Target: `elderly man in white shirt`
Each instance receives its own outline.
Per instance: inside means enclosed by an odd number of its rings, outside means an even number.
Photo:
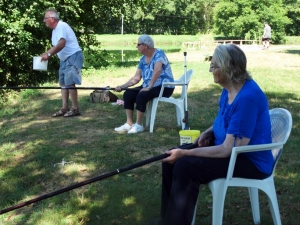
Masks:
[[[75,87],[76,84],[80,85],[82,78],[81,71],[83,64],[83,59],[84,59],[82,51],[79,45],[75,34],[71,27],[67,23],[60,21],[58,13],[55,9],[48,9],[45,13],[44,21],[47,27],[53,29],[51,39],[53,47],[41,55],[43,61],[49,60],[52,56],[56,54],[60,60],[59,77],[59,82],[60,86],[65,88],[61,89],[62,99],[62,108],[57,112],[53,114],[53,117],[57,117],[62,116],[67,117],[78,116],[80,115],[78,103],[78,96],[77,89],[68,89],[68,87]],[[70,94],[72,103],[72,107],[70,109],[68,105],[69,94]]]

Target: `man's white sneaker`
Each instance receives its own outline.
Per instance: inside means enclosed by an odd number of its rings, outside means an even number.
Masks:
[[[144,131],[144,127],[143,126],[136,123],[132,126],[132,127],[128,132],[128,134],[138,133],[139,132],[143,132]]]
[[[127,123],[125,123],[125,124],[119,127],[116,127],[114,130],[114,131],[119,132],[127,132],[134,126],[131,126]]]

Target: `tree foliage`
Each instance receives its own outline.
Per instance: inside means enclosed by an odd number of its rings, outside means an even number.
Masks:
[[[137,33],[160,34],[191,34],[204,33],[208,31],[212,28],[212,9],[217,1],[213,0],[209,1],[209,3],[205,0],[156,0],[152,1],[146,0],[141,0],[135,5],[131,5],[125,4],[124,10],[119,10],[119,16],[109,20],[111,25],[105,29],[98,29],[98,33],[120,33],[120,27],[121,15],[124,14],[124,33]]]
[[[214,10],[215,33],[222,34],[227,37],[233,37],[241,39],[260,39],[263,34],[264,22],[268,22],[272,29],[272,41],[275,43],[279,43],[283,41],[285,33],[285,26],[291,22],[286,15],[286,11],[283,7],[281,0],[250,0],[221,0],[216,6]]]
[[[299,35],[300,31],[299,25],[300,21],[300,0],[174,0],[63,0],[59,1],[31,0],[0,0],[0,86],[31,85],[41,84],[47,81],[57,80],[58,58],[54,57],[49,61],[47,72],[32,71],[32,57],[38,55],[50,48],[51,30],[44,25],[43,18],[45,10],[51,8],[56,8],[60,13],[61,19],[70,24],[76,34],[88,60],[95,60],[99,66],[107,65],[99,52],[99,46],[92,33],[121,34],[121,19],[124,14],[124,33],[131,33],[140,34],[144,33],[153,34],[193,34],[210,32],[213,27],[215,34],[242,39],[260,39],[263,32],[263,22],[268,21],[272,28],[272,40],[276,43],[282,42],[285,34]]]
[[[300,34],[300,1],[298,0],[285,0],[284,3],[285,6],[287,11],[287,15],[288,17],[292,22],[287,25],[285,30],[287,35],[294,36],[299,36]]]
[[[29,0],[0,0],[0,85],[14,86],[19,85],[34,85],[41,84],[48,81],[56,80],[59,61],[57,57],[54,57],[48,62],[48,72],[41,72],[32,70],[32,62],[33,56],[40,55],[51,47],[51,30],[45,26],[43,20],[45,9],[54,8],[60,13],[60,18],[71,26],[74,30],[82,48],[89,54],[92,54],[99,50],[98,45],[94,36],[89,34],[94,32],[96,28],[105,26],[103,22],[114,16],[114,8],[119,7],[120,9],[124,8],[125,0],[76,0],[50,1],[41,0],[37,1]],[[128,5],[135,3],[135,0],[132,0]]]

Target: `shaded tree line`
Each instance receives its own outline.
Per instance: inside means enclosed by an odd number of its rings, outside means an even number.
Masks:
[[[91,56],[95,55],[102,65],[107,65],[101,55],[100,47],[93,34],[121,34],[121,19],[124,14],[124,33],[137,34],[145,33],[152,34],[201,34],[212,32],[217,35],[242,39],[257,39],[261,38],[264,21],[268,21],[272,28],[273,42],[279,43],[284,41],[284,35],[299,35],[300,31],[299,25],[300,21],[300,0],[294,0],[173,0],[59,0],[54,2],[43,0],[0,0],[0,86],[33,85],[41,84],[48,81],[57,80],[57,71],[59,60],[49,60],[48,71],[43,73],[32,70],[32,57],[41,54],[50,48],[51,30],[45,27],[43,20],[45,9],[55,8],[61,13],[60,18],[71,25],[75,32],[84,51]]]
[[[181,34],[201,34],[210,32],[227,37],[242,39],[260,39],[263,31],[264,22],[268,22],[271,26],[273,31],[273,43],[284,43],[284,36],[295,35],[300,35],[300,0],[294,0],[212,0],[208,1],[204,0],[141,0],[136,4],[131,6],[127,5],[122,9],[114,8],[114,16],[109,20],[109,24],[101,29],[95,29],[96,33],[103,34],[117,34],[121,33],[121,15],[124,14],[124,33],[172,34],[176,35]]]
[[[93,31],[97,28],[104,30],[107,24],[101,21],[108,21],[112,18],[111,9],[116,8],[123,10],[124,7],[130,7],[137,4],[137,0],[126,1],[124,0],[67,0],[51,1],[41,0],[37,1],[31,0],[0,0],[0,86],[38,85],[49,81],[53,81],[57,80],[57,72],[59,65],[59,60],[55,57],[50,60],[48,64],[48,70],[45,72],[36,71],[32,70],[32,62],[33,56],[40,55],[51,47],[51,34],[52,30],[46,27],[43,20],[46,9],[55,8],[60,14],[60,19],[68,23],[73,29],[84,52],[92,55],[98,52],[100,48],[100,44],[96,40]],[[105,63],[104,57],[97,60],[99,60]],[[0,94],[3,94],[3,90],[0,90]]]
[[[108,26],[104,27],[104,29],[96,29],[95,31],[100,34],[117,34],[121,33],[121,23],[122,13],[124,16],[124,33],[131,34],[136,33],[159,34],[174,34],[172,35],[188,34],[192,35],[201,33],[205,33],[212,30],[213,26],[213,9],[218,0],[210,0],[208,4],[206,0],[152,0],[154,1],[146,0],[140,0],[138,4],[130,6],[126,4],[123,10],[115,8],[113,9],[114,13],[109,22]]]

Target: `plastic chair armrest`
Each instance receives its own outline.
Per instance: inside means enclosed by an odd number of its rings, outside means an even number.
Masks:
[[[254,145],[250,145],[234,147],[232,151],[234,151],[239,154],[240,153],[253,152],[258,151],[271,150],[275,148],[282,148],[284,144],[283,142],[279,142],[275,143],[266,144]]]
[[[252,152],[261,151],[270,150],[278,148],[282,148],[284,144],[283,142],[280,142],[276,143],[265,144],[255,145],[249,145],[243,146],[233,147],[230,159],[228,170],[226,178],[227,182],[233,177],[233,173],[236,161],[237,155],[241,153]]]
[[[161,87],[160,93],[158,97],[159,98],[161,98],[163,94],[164,88],[167,86],[182,86],[185,84],[181,82],[163,82],[162,85],[162,89]]]
[[[175,86],[179,86],[186,85],[184,83],[180,82],[164,82],[163,81],[162,86],[171,86],[169,85]]]

